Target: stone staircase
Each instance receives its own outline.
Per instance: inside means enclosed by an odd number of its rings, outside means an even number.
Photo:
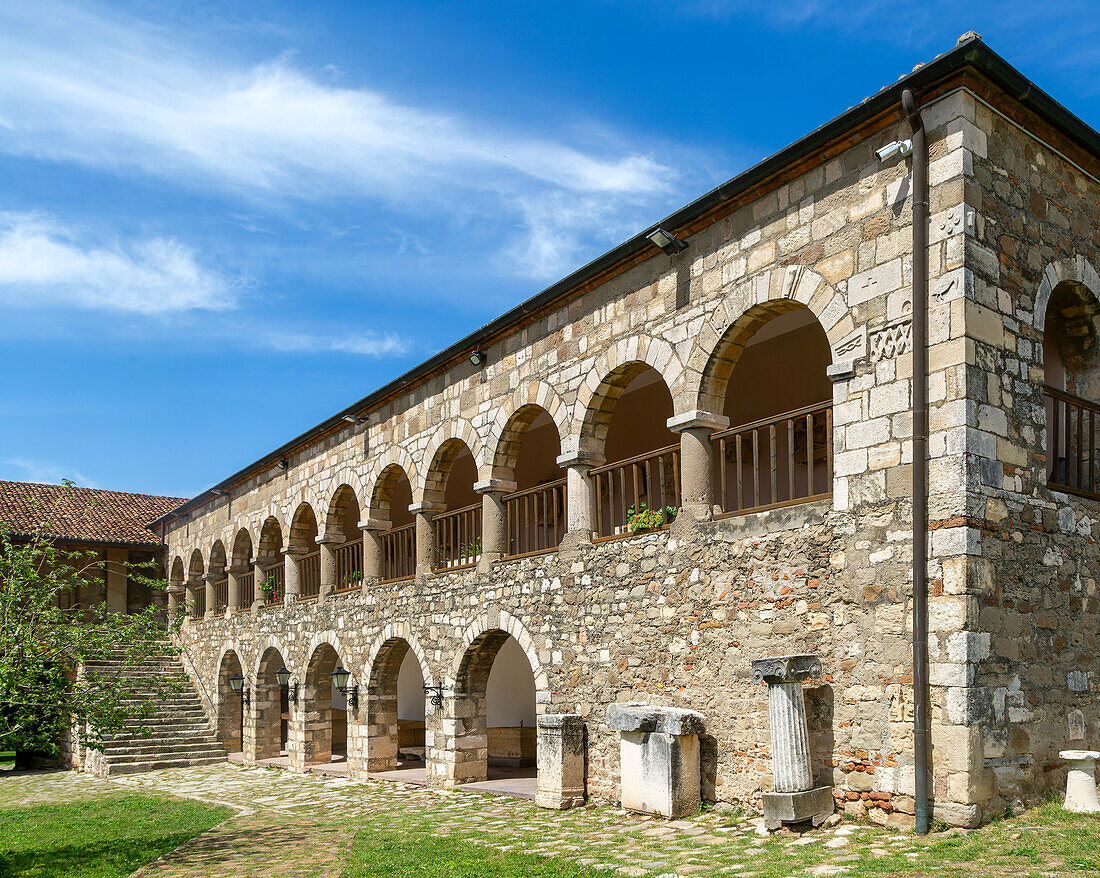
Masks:
[[[142,685],[142,680],[169,679],[179,683],[179,693],[157,700],[153,715],[143,719],[132,719],[108,742],[103,753],[88,751],[83,769],[104,777],[138,773],[163,768],[186,767],[226,761],[227,754],[214,731],[192,682],[185,672],[178,657],[167,652],[136,664],[126,664],[119,655],[86,664],[87,669],[106,675],[124,675],[136,682],[134,694],[139,698],[152,694],[151,685]],[[147,737],[139,732],[145,727],[152,733]]]

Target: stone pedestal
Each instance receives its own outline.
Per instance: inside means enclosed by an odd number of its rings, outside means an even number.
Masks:
[[[538,789],[534,802],[540,807],[557,810],[565,810],[583,805],[585,793],[584,758],[584,722],[582,716],[569,714],[549,714],[537,716],[537,753]]]
[[[638,703],[612,705],[608,710],[607,718],[608,726],[621,732],[620,747],[621,802],[624,809],[674,818],[697,813],[701,805],[700,780],[699,735],[706,729],[703,714],[689,710],[660,707]]]
[[[811,820],[816,827],[834,812],[831,787],[813,787],[802,680],[821,674],[819,657],[812,655],[794,655],[755,660],[751,663],[754,683],[766,682],[769,687],[769,721],[774,785],[773,792],[763,794],[765,824],[768,829],[778,829],[784,823]]]
[[[1100,801],[1098,797],[1095,776],[1095,765],[1100,756],[1100,752],[1084,750],[1064,750],[1058,755],[1068,763],[1067,785],[1064,807],[1068,810],[1080,813],[1100,813]]]

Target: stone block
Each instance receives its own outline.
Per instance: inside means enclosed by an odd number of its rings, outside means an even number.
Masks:
[[[797,823],[811,820],[814,826],[819,826],[834,812],[834,802],[831,787],[823,786],[806,791],[789,793],[762,793],[765,825],[769,829],[779,829],[783,823]]]
[[[585,795],[584,755],[584,721],[581,716],[573,714],[546,714],[538,717],[537,759],[538,777],[538,788],[535,799],[536,806],[556,810],[565,810],[583,804]]]
[[[639,702],[633,702],[624,704],[613,704],[607,709],[607,724],[610,729],[626,732],[658,732],[671,735],[697,735],[705,732],[705,718],[700,712],[684,709],[654,706]]]

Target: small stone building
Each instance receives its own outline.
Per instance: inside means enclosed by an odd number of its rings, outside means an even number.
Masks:
[[[609,706],[632,701],[694,710],[706,719],[700,747],[702,799],[756,803],[772,784],[766,690],[749,675],[753,658],[813,653],[822,672],[805,686],[813,774],[847,810],[905,826],[914,810],[913,627],[913,156],[876,152],[911,135],[900,101],[903,88],[915,94],[928,135],[929,644],[932,796],[936,817],[972,826],[1018,801],[1033,801],[1063,783],[1062,747],[1100,745],[1097,432],[1100,392],[1100,136],[969,34],[957,46],[373,393],[164,516],[174,608],[192,613],[181,634],[221,729],[238,722],[246,761],[286,754],[292,769],[305,770],[343,747],[351,774],[392,769],[404,747],[422,750],[429,784],[448,788],[485,777],[491,762],[529,757],[531,720],[554,713],[581,717],[588,797],[619,800],[619,733],[606,724]],[[227,681],[239,672],[251,697],[245,710]],[[346,694],[332,691],[337,665],[351,673]]]
[[[152,522],[183,503],[185,499],[60,485],[0,481],[0,523],[9,527],[13,538],[19,540],[46,536],[61,550],[88,559],[90,574],[78,594],[64,596],[67,606],[74,608],[105,604],[113,611],[122,613],[139,611],[151,605],[164,605],[164,595],[132,575],[135,570],[141,573],[141,579],[155,579],[164,577],[164,544],[161,531],[152,528]]]

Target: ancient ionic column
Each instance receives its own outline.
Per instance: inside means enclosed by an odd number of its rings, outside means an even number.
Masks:
[[[680,435],[681,508],[699,522],[713,519],[713,450],[710,437],[712,433],[729,426],[729,418],[724,415],[701,411],[692,411],[667,419],[667,428]]]
[[[506,511],[504,500],[505,496],[516,491],[516,482],[496,479],[489,479],[474,483],[474,490],[483,496],[482,513],[482,549],[478,564],[478,571],[487,573],[491,571],[493,563],[501,560],[507,552],[507,534]]]
[[[809,749],[805,704],[802,683],[806,678],[821,675],[820,659],[814,655],[792,655],[754,660],[752,664],[752,677],[755,683],[766,682],[769,688],[769,719],[774,787],[772,793],[763,793],[765,824],[769,829],[777,829],[785,822],[812,820],[816,827],[834,811],[831,787],[814,788]]]
[[[1100,752],[1083,750],[1063,750],[1058,755],[1068,763],[1066,795],[1063,805],[1067,810],[1080,813],[1100,813],[1100,800],[1098,800],[1095,772],[1096,761],[1100,758]]]

